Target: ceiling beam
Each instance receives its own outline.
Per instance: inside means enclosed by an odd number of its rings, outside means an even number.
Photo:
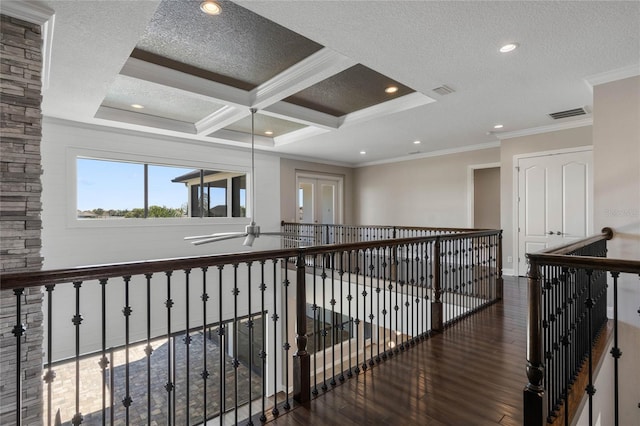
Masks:
[[[129,111],[104,106],[100,106],[95,115],[95,118],[113,121],[123,122],[131,124],[180,132],[190,134],[196,134],[195,126],[191,123],[176,120]]]

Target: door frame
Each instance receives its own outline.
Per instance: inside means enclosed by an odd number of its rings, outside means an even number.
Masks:
[[[541,157],[552,155],[573,153],[589,151],[593,152],[593,145],[583,146],[553,150],[540,151],[514,155],[512,161],[513,168],[512,173],[512,185],[513,190],[512,205],[512,219],[513,227],[512,231],[513,239],[513,270],[514,276],[519,276],[520,270],[519,259],[521,258],[524,263],[524,253],[520,253],[519,236],[520,217],[519,212],[519,199],[520,195],[519,190],[519,160],[528,158]],[[593,218],[593,205],[590,214]],[[593,179],[593,170],[590,178]],[[594,232],[591,228],[590,233]]]
[[[475,195],[474,197],[475,185],[474,174],[475,170],[481,169],[496,168],[501,169],[501,162],[495,162],[493,163],[489,163],[470,165],[467,166],[467,227],[474,228],[474,223],[475,219],[474,215],[474,211]]]
[[[295,217],[297,220],[298,216],[297,211],[299,203],[299,189],[300,179],[312,179],[329,181],[333,181],[337,182],[336,206],[335,210],[336,224],[342,224],[344,219],[343,213],[344,211],[344,176],[340,175],[320,173],[318,172],[308,172],[296,170],[295,175],[296,182],[295,185]]]

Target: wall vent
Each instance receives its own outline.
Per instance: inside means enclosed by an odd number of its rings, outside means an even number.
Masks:
[[[587,107],[579,107],[581,108],[576,108],[568,110],[552,113],[548,114],[552,119],[556,120],[571,117],[585,115],[589,113],[589,111],[585,108]]]
[[[441,96],[442,96],[450,94],[455,92],[456,91],[446,85],[442,85],[431,90]]]

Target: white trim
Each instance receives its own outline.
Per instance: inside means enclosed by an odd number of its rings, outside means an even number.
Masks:
[[[55,11],[44,5],[35,2],[17,1],[3,1],[1,13],[4,15],[23,20],[41,26],[41,35],[43,42],[41,51],[42,59],[41,81],[42,85],[41,90],[43,91],[47,89],[49,85],[53,36],[55,20]]]
[[[329,130],[336,130],[339,126],[338,118],[331,115],[307,108],[282,101],[279,101],[261,110],[262,114],[302,124],[309,125]]]
[[[362,167],[407,161],[425,158],[435,157],[460,153],[481,150],[500,147],[500,142],[488,142],[490,143],[485,143],[473,145],[469,145],[461,147],[434,151],[399,157],[374,161],[370,162],[356,164],[354,167]]]
[[[104,106],[100,106],[95,114],[95,118],[117,122],[121,122],[148,127],[159,128],[179,132],[190,134],[196,134],[196,127],[191,123],[151,115]]]
[[[294,131],[285,134],[274,138],[273,141],[276,147],[299,141],[300,140],[308,138],[328,132],[329,130],[312,126],[307,126],[307,127]]]
[[[313,172],[307,172],[303,170],[296,169],[295,172],[295,210],[294,214],[296,219],[295,222],[298,222],[298,211],[297,211],[299,204],[299,187],[301,179],[309,179],[317,181],[328,181],[337,183],[337,191],[338,193],[336,197],[337,201],[336,218],[335,224],[342,224],[344,219],[344,175],[327,173]],[[314,199],[317,194],[313,194]]]
[[[527,158],[531,158],[545,156],[578,152],[593,151],[593,146],[584,146],[568,148],[527,153],[514,155],[512,159],[512,192],[514,195],[512,201],[512,231],[513,257],[514,271],[519,272],[519,260],[525,262],[524,256],[520,257],[519,236],[518,228],[520,219],[518,197],[519,199],[519,172],[518,168],[519,160]]]
[[[418,92],[414,92],[404,96],[359,110],[341,117],[339,121],[339,127],[343,127],[354,124],[382,117],[391,114],[411,109],[431,103],[436,102],[436,100]]]
[[[503,268],[502,272],[503,276],[514,276],[514,269],[507,269]]]
[[[250,113],[249,109],[239,107],[230,105],[226,105],[195,123],[196,132],[200,135],[208,135],[236,122],[237,121],[249,115]]]
[[[501,162],[494,162],[490,163],[471,165],[467,165],[467,228],[474,228],[474,218],[475,198],[474,191],[475,193],[474,174],[475,170],[481,169],[494,168],[501,168]]]
[[[251,105],[257,109],[261,109],[283,99],[349,68],[357,63],[353,60],[328,48],[324,48],[297,63],[254,89],[250,93]]]
[[[575,120],[560,123],[555,123],[550,125],[502,133],[493,133],[500,140],[532,135],[551,132],[554,131],[564,130],[592,125],[593,121],[592,117]]]
[[[584,80],[589,87],[590,87],[592,91],[594,86],[611,82],[623,79],[640,75],[640,64],[634,64],[629,66],[612,70],[597,74],[585,77]]]

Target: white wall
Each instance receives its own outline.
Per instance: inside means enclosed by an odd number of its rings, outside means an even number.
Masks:
[[[607,225],[614,229],[614,239],[608,242],[608,257],[640,260],[640,76],[594,86],[594,112],[593,135],[594,157],[594,220],[596,231]],[[620,425],[639,424],[640,410],[637,405],[640,401],[640,319],[637,311],[640,307],[640,283],[637,276],[626,274],[621,276],[618,298],[621,324],[620,331],[620,347],[623,353],[620,362],[621,375],[620,402]],[[611,279],[608,300],[610,307],[612,302]],[[610,424],[611,419],[604,419],[602,424]]]
[[[248,222],[247,218],[224,219],[216,218],[94,220],[77,221],[76,216],[76,202],[75,157],[79,154],[118,159],[125,159],[198,168],[250,171],[249,151],[184,140],[50,119],[45,119],[43,125],[42,151],[43,179],[43,229],[42,233],[44,270],[96,264],[205,255],[226,252],[237,252],[249,250],[239,239],[196,247],[183,240],[184,236],[226,231],[241,231]],[[256,156],[257,220],[263,231],[280,229],[279,207],[280,187],[279,161],[277,157],[257,152]],[[71,285],[57,285],[54,294],[53,322],[55,331],[53,354],[56,359],[73,354],[74,331],[70,320],[74,312],[75,292]],[[83,316],[81,346],[82,352],[99,349],[101,337],[101,288],[97,282],[86,282],[81,289],[81,312]],[[124,331],[124,318],[121,312],[124,305],[122,278],[109,280],[107,287],[108,346],[121,344]],[[132,302],[132,340],[146,336],[146,285],[144,277],[135,277],[131,284]],[[163,334],[166,329],[166,275],[154,273],[152,289],[152,334]],[[172,277],[172,330],[178,330],[186,323],[185,273],[178,271]],[[192,326],[201,321],[201,271],[194,270],[190,277],[190,321]],[[212,270],[207,281],[212,300],[207,321],[217,321],[220,315],[217,305],[217,270]],[[257,239],[253,249],[279,248],[280,241],[274,238],[262,237]],[[225,271],[224,296],[231,295],[232,272],[228,266]],[[240,315],[247,313],[246,290],[241,293]],[[233,304],[226,302],[221,315],[226,319],[232,315]],[[247,285],[246,270],[240,269],[239,278],[242,285]],[[254,299],[252,311],[260,309]],[[274,297],[268,296],[269,309]],[[253,275],[256,289],[259,281]]]
[[[375,225],[402,225],[423,226],[466,227],[468,222],[468,199],[467,174],[469,165],[498,162],[500,154],[498,147],[474,151],[357,168],[354,175],[355,222],[360,224]]]

